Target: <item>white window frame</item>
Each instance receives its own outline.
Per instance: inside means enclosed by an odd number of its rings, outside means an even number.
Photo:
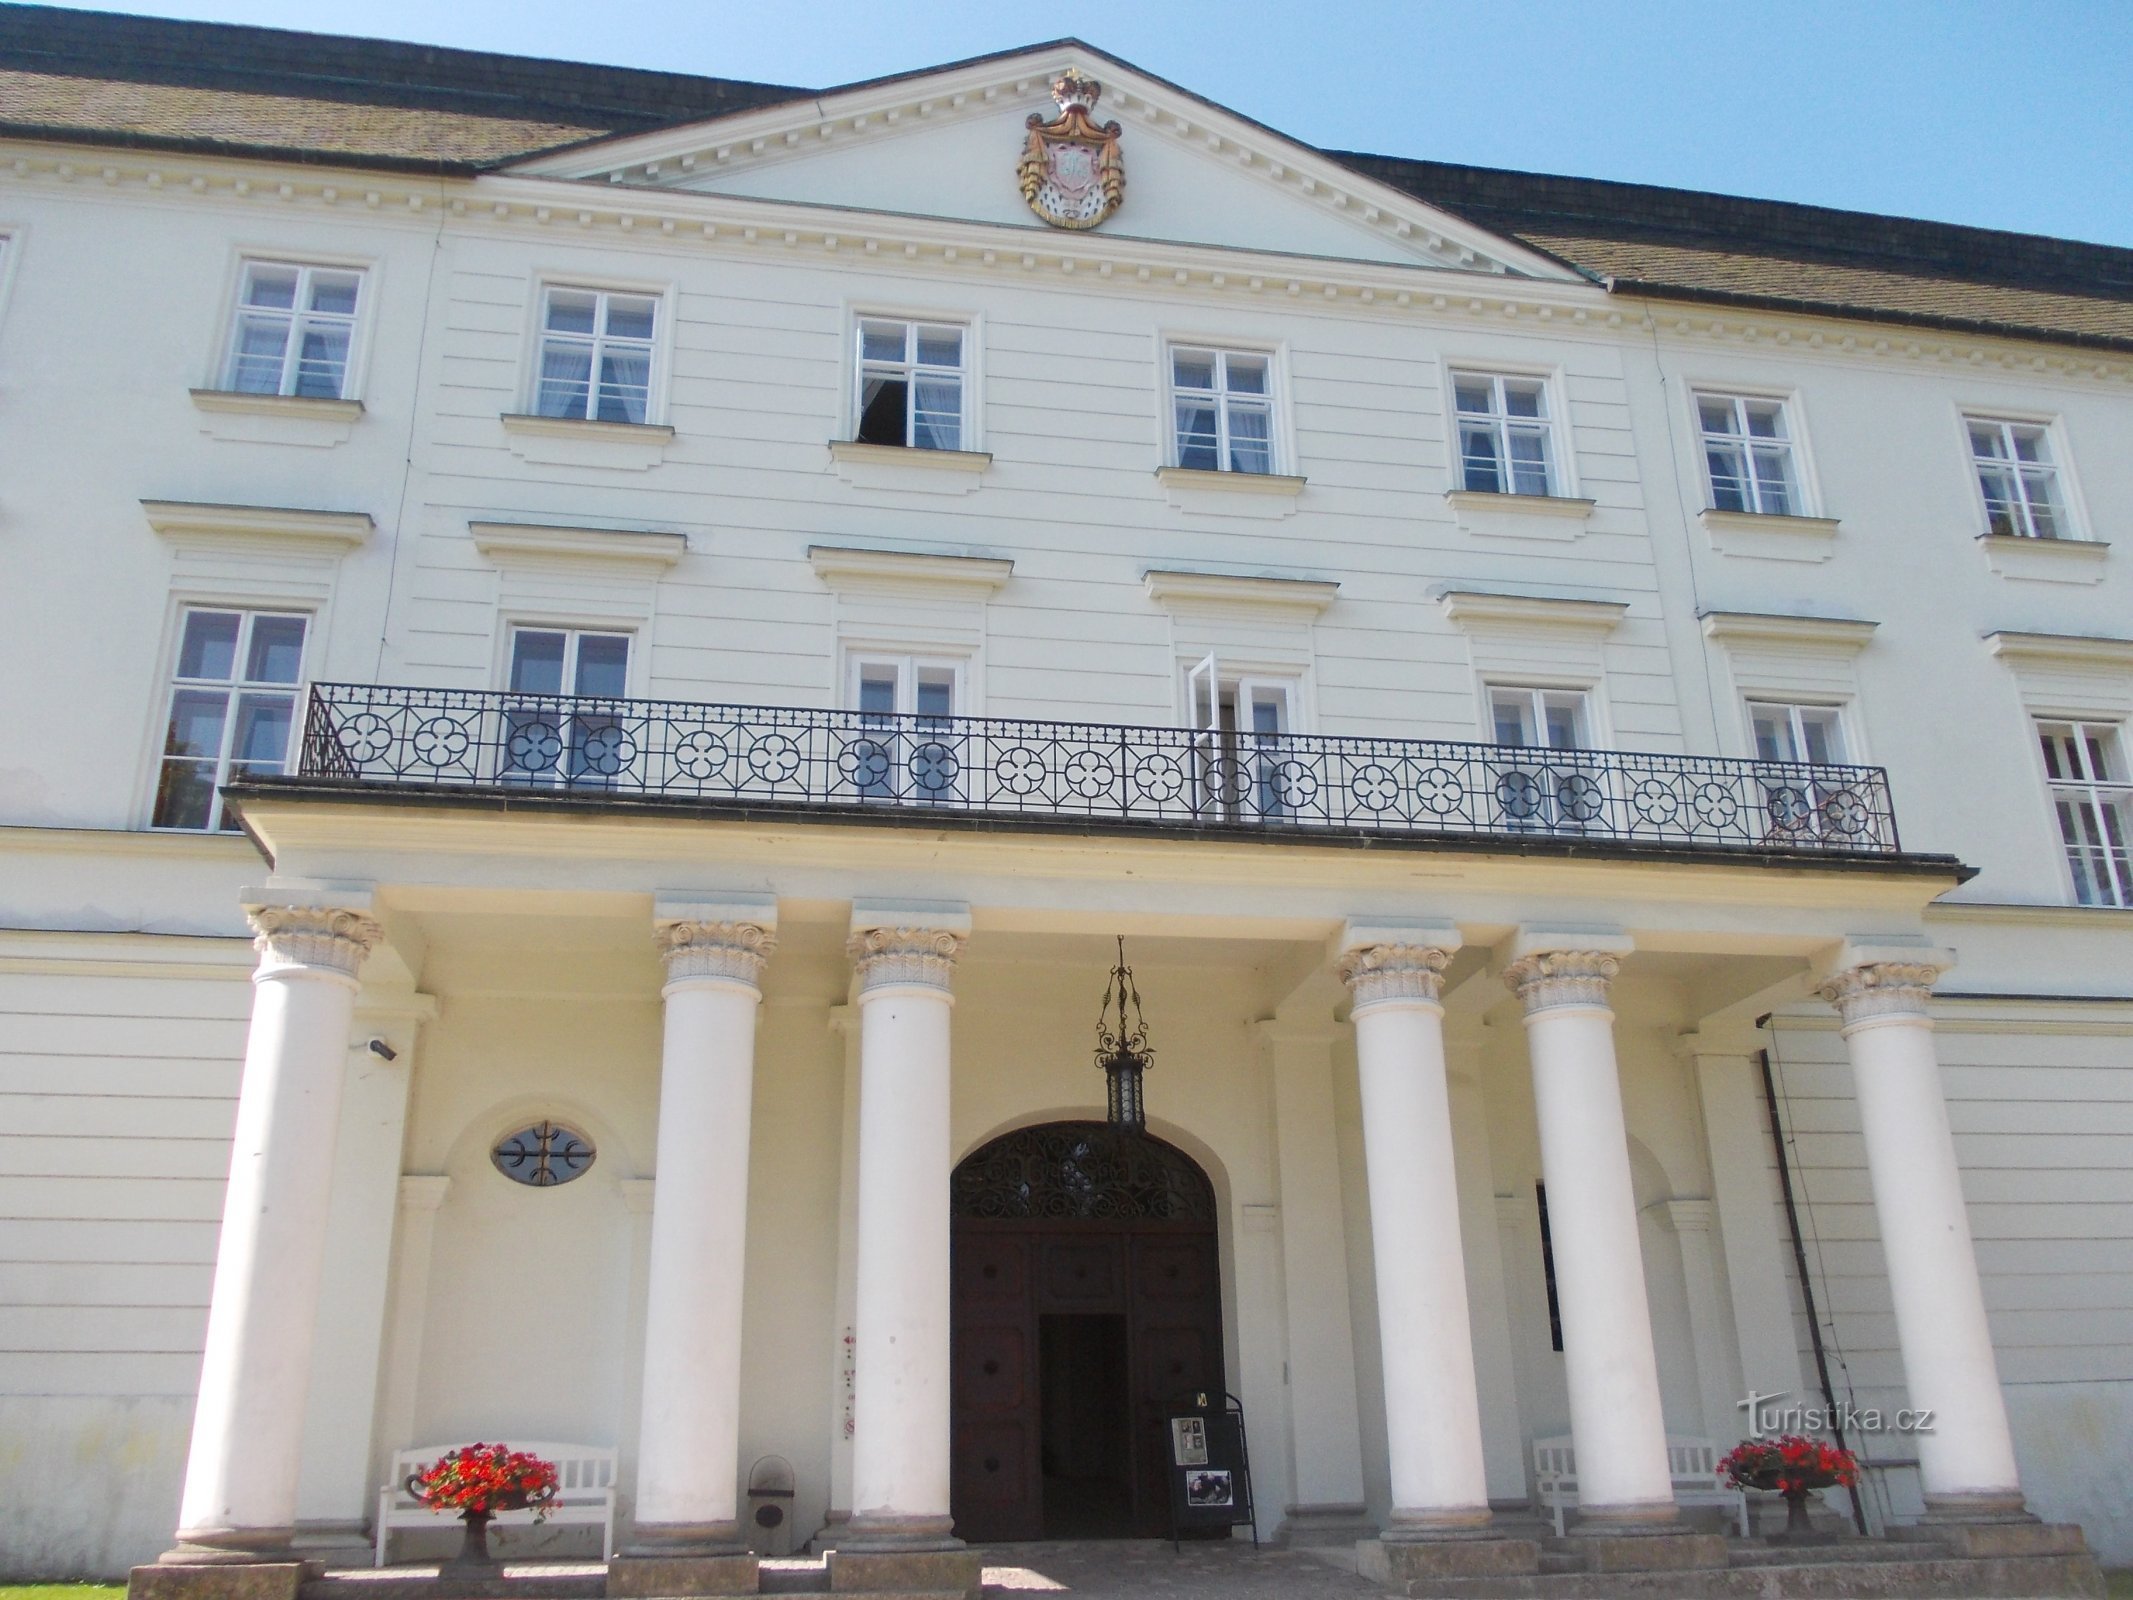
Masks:
[[[1279,767],[1280,747],[1263,743],[1304,732],[1307,680],[1302,670],[1225,661],[1213,650],[1199,660],[1182,662],[1187,727],[1192,731],[1197,802],[1202,814],[1214,820],[1280,821],[1292,813]],[[1256,708],[1263,695],[1276,695],[1283,710],[1283,726],[1269,732],[1243,724],[1247,708]],[[1223,780],[1232,766],[1238,772],[1242,788]],[[1230,702],[1231,718],[1226,727],[1221,719],[1225,697]]]
[[[925,725],[900,719],[918,717],[917,690],[921,674],[946,673],[950,683],[950,709],[944,720],[952,722],[973,715],[968,708],[969,658],[957,654],[857,646],[846,651],[845,708],[856,716],[886,715],[900,720],[885,726],[885,736],[877,741],[863,733],[848,737],[840,753],[853,764],[847,779],[853,798],[861,802],[955,807],[975,802],[984,776],[967,741],[948,728],[942,744],[956,759],[955,782],[935,785],[925,781],[926,761],[935,741],[927,739]],[[891,667],[896,672],[896,706],[888,713],[862,712],[862,682],[869,667]]]
[[[2126,721],[2115,718],[2048,715],[2031,713],[2032,749],[2053,815],[2064,887],[2073,905],[2133,908],[2133,781],[2093,773],[2054,779],[2045,760],[2043,746],[2046,737],[2068,736],[2086,766],[2087,736],[2100,733],[2121,774],[2127,773]],[[2087,812],[2091,839],[2099,842],[2079,846],[2067,836],[2068,804]],[[2077,853],[2090,854],[2093,863],[2086,873],[2074,864]],[[2083,896],[2083,876],[2098,889],[2096,895]],[[2119,836],[2115,847],[2107,837],[2114,829]]]
[[[4,322],[11,295],[16,263],[22,252],[26,229],[18,224],[0,222],[0,324]]]
[[[236,703],[246,691],[288,694],[292,703],[289,744],[281,760],[284,773],[290,769],[300,750],[310,682],[317,653],[321,621],[321,608],[297,604],[185,596],[177,596],[153,734],[145,824],[150,831],[213,837],[225,835],[222,788],[228,781],[237,724]],[[207,819],[201,827],[158,823],[155,819],[167,757],[168,734],[179,694],[188,689],[221,690],[228,695],[211,781],[212,792]],[[232,675],[226,679],[187,679],[179,676],[187,617],[194,612],[234,614],[241,619],[232,659]],[[242,674],[257,618],[301,618],[305,627],[296,679],[291,684],[248,680]]]
[[[1163,335],[1160,344],[1162,415],[1165,465],[1184,471],[1211,471],[1248,477],[1281,477],[1293,474],[1294,453],[1288,436],[1285,365],[1281,348],[1251,341],[1179,333]],[[1217,466],[1212,469],[1186,467],[1181,458],[1177,411],[1180,394],[1203,395],[1210,391],[1180,390],[1176,383],[1175,357],[1180,353],[1206,354],[1216,357]],[[1226,364],[1232,356],[1265,361],[1268,469],[1263,473],[1241,471],[1230,465],[1231,426]],[[1261,397],[1246,395],[1247,405]]]
[[[1722,514],[1812,518],[1820,515],[1802,411],[1797,394],[1717,382],[1685,385],[1690,425],[1704,507]],[[1724,437],[1741,440],[1744,448],[1754,436],[1746,434],[1744,406],[1752,403],[1776,407],[1784,433],[1791,507],[1781,512],[1766,510],[1761,490],[1749,461],[1750,503],[1742,508],[1720,507],[1709,460],[1708,436],[1703,425],[1702,406],[1705,401],[1732,403],[1735,422],[1744,431]]]
[[[1989,407],[1964,406],[1959,411],[1960,436],[1981,534],[1988,537],[2013,537],[2063,543],[2086,541],[2069,457],[2062,431],[2055,417]],[[2026,493],[2020,508],[2022,527],[2006,533],[1993,527],[1990,507],[1985,498],[1979,470],[1985,459],[1976,455],[1970,429],[1981,426],[2001,429],[2002,440],[2012,448],[2011,429],[2035,430],[2045,444],[2046,460],[2035,464],[2048,468],[2055,501],[2052,507],[2060,525],[2058,533],[2047,535],[2034,532],[2034,514]],[[2016,469],[2020,464],[2010,456],[2005,464]]]
[[[849,350],[848,418],[844,437],[855,442],[882,443],[858,440],[864,413],[864,387],[869,370],[898,366],[907,384],[903,448],[927,452],[938,448],[913,442],[917,416],[915,379],[918,371],[947,371],[938,367],[921,367],[917,360],[917,330],[922,327],[952,329],[961,336],[961,361],[955,370],[959,378],[958,442],[953,448],[956,453],[978,453],[976,392],[977,384],[977,324],[968,316],[922,312],[855,309],[849,319]],[[868,323],[902,325],[906,358],[899,364],[870,361],[864,353],[865,330]]]
[[[361,392],[361,364],[375,291],[372,262],[330,257],[297,257],[266,251],[246,250],[237,257],[227,299],[228,312],[212,387],[220,392],[249,394],[267,398],[350,400]],[[239,344],[249,308],[244,296],[253,271],[258,268],[294,270],[299,277],[287,317],[289,332],[283,348],[281,377],[275,390],[240,390],[236,387]],[[347,327],[348,339],[340,391],[334,396],[298,396],[294,387],[300,368],[302,325],[313,319]],[[355,309],[347,314],[310,312],[303,308],[316,273],[346,274],[356,279]]]
[[[1765,760],[1760,751],[1755,728],[1757,711],[1765,709],[1785,712],[1795,747],[1804,750],[1805,713],[1829,712],[1833,723],[1838,754],[1828,763],[1816,762],[1804,755],[1792,759],[1792,764],[1849,766],[1857,764],[1849,707],[1843,702],[1769,693],[1751,693],[1743,694],[1742,703],[1746,720],[1747,746],[1752,760]]]
[[[1503,754],[1495,758],[1497,777],[1489,798],[1494,822],[1502,831],[1582,834],[1605,826],[1612,794],[1612,766],[1601,753],[1607,750],[1597,685],[1568,679],[1490,677],[1480,684],[1483,742]],[[1536,728],[1545,734],[1547,701],[1552,698],[1575,699],[1581,739],[1573,746],[1503,744],[1497,737],[1498,696],[1527,696]],[[1527,767],[1568,769],[1534,775]]]
[[[524,414],[555,422],[581,421],[609,427],[665,426],[667,374],[670,368],[674,299],[671,285],[613,280],[554,272],[535,277],[526,361],[527,378],[523,396]],[[649,352],[644,419],[640,423],[598,418],[599,376],[609,301],[616,296],[653,302],[653,328],[650,340],[641,344]],[[559,416],[540,412],[542,373],[549,334],[547,323],[551,295],[559,291],[597,296],[596,332],[591,336],[563,334],[557,337],[573,344],[590,343],[593,359],[583,411]],[[641,341],[627,340],[629,347],[638,348]]]
[[[1511,486],[1516,482],[1509,470],[1508,435],[1515,420],[1519,431],[1539,434],[1543,441],[1546,486],[1539,498],[1565,498],[1574,495],[1559,387],[1552,372],[1474,362],[1447,363],[1445,391],[1452,487],[1456,493],[1498,493],[1505,499],[1536,498]],[[1494,408],[1489,418],[1505,468],[1506,488],[1500,491],[1474,490],[1467,483],[1463,427],[1468,415],[1459,408],[1458,387],[1462,381],[1489,383]],[[1533,386],[1540,394],[1541,416],[1537,419],[1511,419],[1502,404],[1507,383]]]
[[[528,699],[579,698],[574,686],[581,639],[588,634],[625,640],[624,688],[621,695],[589,698],[630,699],[638,697],[642,631],[610,622],[560,621],[533,616],[505,618],[498,678],[499,691],[507,697],[523,696]],[[609,780],[618,774],[565,771],[563,753],[577,748],[580,719],[571,714],[568,728],[557,730],[561,749],[554,767],[511,766],[509,748],[497,751],[498,781],[530,787],[602,788],[615,786]],[[566,640],[561,687],[556,692],[513,689],[511,677],[518,636],[527,632],[564,634]],[[590,731],[595,727],[589,720],[583,726]]]

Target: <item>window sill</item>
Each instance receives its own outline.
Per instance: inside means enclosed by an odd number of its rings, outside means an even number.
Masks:
[[[144,499],[141,504],[153,532],[179,545],[207,549],[317,549],[339,554],[366,542],[375,531],[375,520],[367,513]]]
[[[2089,585],[2101,582],[2111,546],[2095,540],[2045,539],[2017,536],[1986,534],[1977,538],[1992,571],[2002,578]]]
[[[1267,518],[1292,516],[1307,480],[1300,476],[1213,471],[1165,465],[1154,473],[1173,507],[1189,512]]]
[[[211,389],[192,389],[189,396],[202,417],[201,432],[220,440],[330,448],[346,441],[365,409],[361,401],[263,394]]]
[[[1445,498],[1461,528],[1476,536],[1547,540],[1565,542],[1580,538],[1597,503],[1592,499],[1453,490]]]
[[[644,471],[659,464],[676,433],[669,425],[624,423],[507,412],[500,418],[511,452],[532,463]]]
[[[1840,527],[1838,519],[1772,515],[1705,509],[1698,515],[1713,549],[1723,555],[1802,562],[1818,562],[1830,559]]]
[[[836,439],[828,444],[831,470],[856,488],[896,490],[964,495],[974,490],[993,461],[990,453],[925,449]]]

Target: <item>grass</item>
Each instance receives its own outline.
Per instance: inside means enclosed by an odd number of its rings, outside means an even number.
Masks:
[[[107,1600],[124,1592],[124,1584],[64,1583],[0,1585],[0,1600]]]
[[[2105,1573],[2107,1597],[2111,1600],[2133,1600],[2133,1568],[2111,1570]],[[4,1591],[0,1591],[0,1600],[5,1600]]]

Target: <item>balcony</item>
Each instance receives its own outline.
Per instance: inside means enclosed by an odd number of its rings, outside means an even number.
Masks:
[[[868,819],[1235,834],[1333,840],[1483,841],[1512,848],[1598,846],[1824,859],[1894,857],[1901,853],[1883,769],[1620,752],[1533,750],[1446,741],[1216,733],[1174,728],[924,716],[323,683],[312,688],[295,775],[255,786],[433,796],[458,794],[571,805]]]

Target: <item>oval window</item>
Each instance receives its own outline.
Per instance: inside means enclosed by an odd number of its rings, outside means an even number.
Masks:
[[[531,1186],[544,1187],[566,1183],[582,1175],[594,1162],[596,1151],[590,1138],[564,1125],[545,1120],[515,1131],[499,1140],[492,1150],[492,1160],[499,1171],[514,1181]]]

